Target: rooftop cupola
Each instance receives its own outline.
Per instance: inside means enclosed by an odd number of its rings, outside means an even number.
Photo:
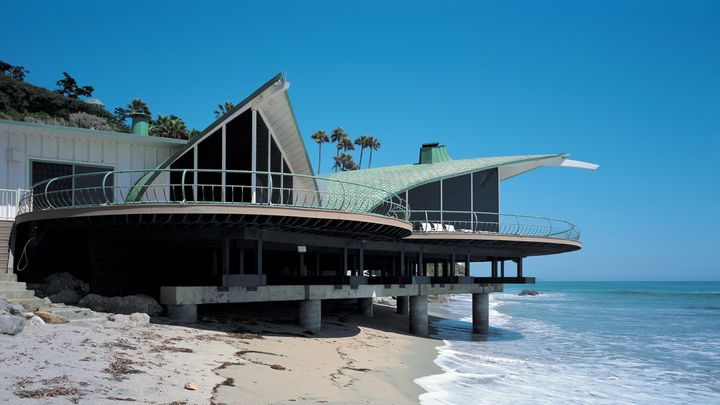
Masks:
[[[150,115],[145,114],[140,112],[132,112],[130,115],[132,122],[131,127],[133,135],[134,134],[145,136],[149,135],[149,129]]]
[[[431,164],[443,162],[452,160],[449,154],[445,145],[441,145],[438,143],[424,143],[420,149],[419,164]]]

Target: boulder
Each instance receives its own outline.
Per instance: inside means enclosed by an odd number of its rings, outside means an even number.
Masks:
[[[150,316],[143,313],[134,313],[130,315],[118,314],[109,315],[108,319],[119,324],[127,326],[140,326],[149,324]]]
[[[19,317],[7,314],[0,314],[0,333],[5,334],[12,335],[16,335],[22,331],[24,327],[24,321]]]
[[[5,309],[5,311],[12,315],[22,317],[23,315],[26,311],[24,307],[20,304],[8,304]]]
[[[540,293],[534,290],[523,290],[517,295],[524,296],[536,296]]]
[[[35,315],[27,321],[27,324],[30,326],[42,326],[46,324],[45,321],[41,318],[39,316]]]
[[[51,274],[44,279],[45,286],[42,288],[47,295],[52,295],[60,292],[69,290],[87,293],[89,290],[89,285],[82,280],[67,272],[62,272],[60,273],[55,273]]]
[[[53,294],[47,297],[50,301],[54,303],[71,304],[76,304],[80,301],[81,297],[78,293],[73,290],[64,290]]]
[[[42,311],[36,311],[35,315],[40,318],[46,323],[51,324],[61,324],[68,323],[69,320],[59,315],[50,312]]]
[[[151,316],[159,315],[164,310],[157,301],[151,297],[139,294],[121,297],[117,296],[113,297],[106,297],[95,294],[89,294],[81,299],[78,304],[79,306],[89,308],[95,311],[129,315],[137,312],[148,314]]]

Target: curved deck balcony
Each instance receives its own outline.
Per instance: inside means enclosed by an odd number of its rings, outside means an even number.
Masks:
[[[413,235],[407,239],[440,244],[445,244],[505,247],[509,249],[519,247],[531,254],[548,254],[581,249],[579,228],[569,222],[558,219],[534,216],[485,212],[459,211],[426,211],[410,210],[409,220],[413,227]]]
[[[339,232],[400,238],[411,234],[407,203],[398,196],[376,188],[323,177],[283,173],[235,170],[189,169],[155,169],[88,173],[52,178],[36,184],[20,198],[17,219],[19,223],[31,220],[86,217],[144,216],[166,224],[187,222],[189,214],[194,224],[227,225],[239,224],[290,229],[315,230],[325,233]],[[134,220],[129,222],[137,223],[148,222]]]

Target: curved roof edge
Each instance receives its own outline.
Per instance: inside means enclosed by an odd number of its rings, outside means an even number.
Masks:
[[[412,164],[333,173],[325,176],[333,179],[342,180],[378,188],[394,194],[398,194],[413,188],[444,179],[465,175],[471,173],[495,168],[499,168],[499,177],[501,181],[529,171],[542,166],[576,167],[596,170],[598,165],[566,159],[569,155],[565,153],[558,154],[509,156],[478,158],[446,161],[430,164]]]

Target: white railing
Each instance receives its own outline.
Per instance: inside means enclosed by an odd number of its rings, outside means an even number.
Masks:
[[[14,220],[18,213],[18,206],[23,193],[28,190],[20,189],[0,189],[0,220]]]

